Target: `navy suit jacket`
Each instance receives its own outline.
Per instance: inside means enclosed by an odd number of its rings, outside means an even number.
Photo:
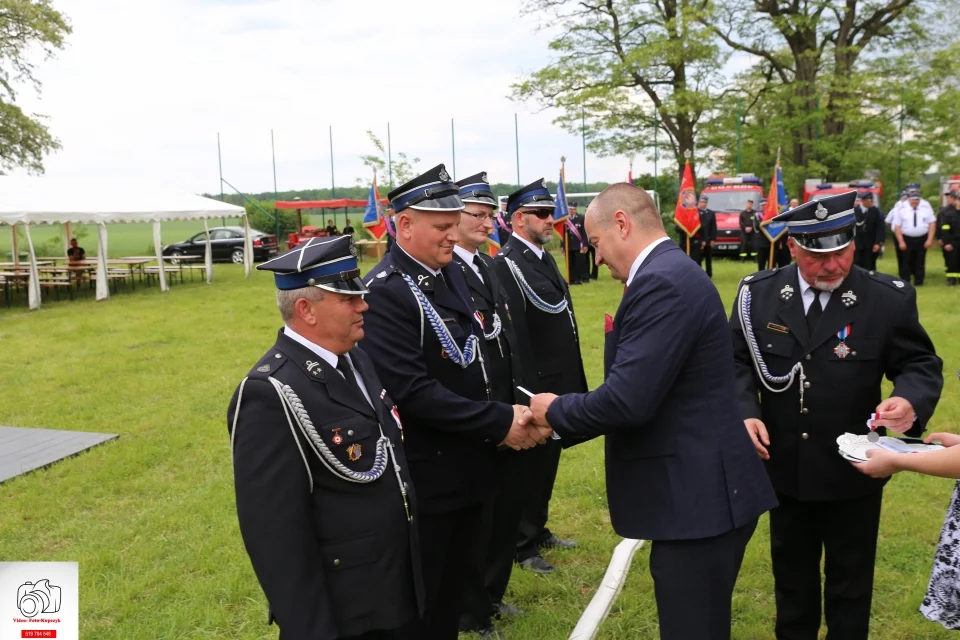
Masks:
[[[778,504],[762,463],[751,442],[739,413],[732,343],[723,304],[709,277],[670,239],[657,245],[643,262],[624,295],[605,343],[605,382],[592,392],[561,396],[551,404],[547,415],[550,425],[569,444],[606,435],[606,479],[609,509],[614,530],[623,537],[653,540],[685,540],[717,536],[745,524]]]

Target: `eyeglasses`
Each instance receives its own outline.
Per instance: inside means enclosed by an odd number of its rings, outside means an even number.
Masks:
[[[552,210],[546,209],[539,209],[535,210],[525,210],[520,212],[522,213],[536,216],[538,219],[543,220],[550,218],[552,214]]]
[[[463,213],[472,217],[482,223],[488,221],[493,220],[494,214],[492,213],[474,213],[463,210],[462,213]]]

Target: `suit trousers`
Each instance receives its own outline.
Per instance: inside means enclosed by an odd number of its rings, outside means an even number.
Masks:
[[[456,640],[459,632],[459,623],[466,582],[479,566],[479,555],[481,547],[483,503],[478,503],[445,513],[420,515],[419,532],[425,594],[425,609],[419,637],[423,640]]]
[[[412,640],[417,638],[417,627],[420,622],[414,622],[398,629],[370,631],[359,636],[352,636],[340,640]]]
[[[502,602],[508,585],[516,555],[516,544],[523,505],[524,494],[518,490],[527,480],[527,460],[532,451],[517,452],[511,449],[497,452],[497,473],[500,489],[496,497],[484,505],[482,526],[484,539],[477,578],[468,577],[464,597],[463,612],[460,619],[460,630],[476,630],[488,627],[495,612],[494,606]]]
[[[821,554],[825,551],[824,571],[825,577],[823,600],[828,633],[827,640],[866,640],[868,636],[876,549],[882,499],[882,489],[864,497],[834,501],[804,502],[778,493],[780,505],[770,512],[770,537],[777,612],[775,631],[777,640],[817,640],[821,621]]]
[[[546,525],[549,515],[548,509],[558,469],[562,448],[558,441],[550,439],[545,445],[538,446],[527,451],[528,465],[526,475],[531,479],[523,487],[523,506],[516,546],[516,558],[518,563],[540,554],[539,545],[552,535]]]
[[[660,629],[660,640],[730,640],[731,606],[732,595],[746,547],[757,525],[757,518],[747,524],[714,537],[702,539],[653,542],[649,560],[650,572],[654,582]]]
[[[900,278],[910,283],[912,275],[914,285],[923,285],[925,277],[925,260],[927,251],[924,245],[927,235],[916,237],[904,236],[904,240],[907,248],[902,254],[902,259],[900,263]]]
[[[871,244],[865,247],[855,249],[855,255],[854,264],[869,271],[875,271],[878,254],[873,252]]]
[[[756,249],[754,248],[755,236],[756,232],[753,231],[748,233],[741,232],[741,240],[739,252],[739,255],[742,261],[749,257],[756,257]]]
[[[587,256],[590,278],[594,280],[598,279],[598,266],[596,263],[596,250],[592,245],[588,245],[588,249]]]
[[[706,264],[705,269],[706,274],[711,278],[713,274],[712,269],[712,247],[708,242],[703,249],[699,253],[697,261],[699,266],[703,266],[704,260]]]

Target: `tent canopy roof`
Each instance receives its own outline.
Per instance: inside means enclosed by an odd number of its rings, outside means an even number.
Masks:
[[[0,176],[0,222],[11,224],[76,223],[144,222],[232,217],[244,216],[244,208],[150,182],[113,179],[78,179],[23,176]]]

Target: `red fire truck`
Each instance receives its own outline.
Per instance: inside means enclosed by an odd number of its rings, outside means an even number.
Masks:
[[[874,195],[874,205],[883,210],[881,202],[882,192],[882,182],[864,179],[858,181],[825,183],[817,179],[807,179],[804,184],[803,202],[805,203],[811,200],[818,200],[831,195],[835,195],[848,192],[852,190],[863,191],[871,191]]]
[[[946,200],[946,194],[951,191],[956,191],[960,192],[960,175],[953,175],[948,178],[941,180],[940,206],[945,207],[947,203]]]
[[[739,222],[739,214],[744,209],[748,198],[754,201],[754,209],[759,209],[760,203],[764,196],[761,180],[753,174],[740,174],[734,177],[727,177],[722,174],[709,175],[705,182],[706,186],[700,194],[709,196],[708,208],[716,212],[717,228],[717,237],[714,254],[738,255],[741,236]]]

